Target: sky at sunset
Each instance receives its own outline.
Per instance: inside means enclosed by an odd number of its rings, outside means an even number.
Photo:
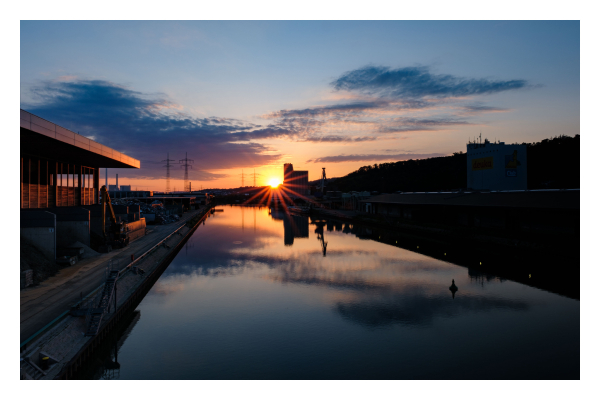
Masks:
[[[324,166],[329,177],[341,177],[365,165],[448,155],[466,149],[467,140],[476,136],[512,143],[532,142],[559,135],[580,134],[580,25],[578,21],[368,21],[145,22],[139,21],[20,21],[20,108],[141,160],[141,169],[109,169],[109,184],[118,172],[120,184],[130,184],[142,190],[165,190],[165,169],[160,161],[169,157],[177,163],[187,155],[194,160],[190,175],[193,189],[240,187],[243,169],[246,185],[252,185],[251,173],[256,169],[258,185],[266,185],[273,178],[283,179],[282,163],[291,162],[296,170],[309,170],[309,180],[318,179]],[[171,170],[171,189],[183,190],[183,169],[178,164]]]

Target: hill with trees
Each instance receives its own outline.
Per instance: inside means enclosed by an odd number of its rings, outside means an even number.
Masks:
[[[381,193],[391,193],[399,191],[447,191],[467,188],[467,160],[466,153],[458,152],[450,156],[376,164],[364,166],[353,172],[330,183],[328,190],[353,191],[377,191]],[[527,148],[528,189],[539,189],[580,188],[580,134],[574,137],[564,136],[547,139],[534,143],[523,143]]]

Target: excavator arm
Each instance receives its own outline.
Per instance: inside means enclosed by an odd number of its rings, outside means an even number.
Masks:
[[[113,245],[124,246],[128,245],[129,239],[122,233],[122,223],[117,222],[113,207],[112,206],[109,194],[105,186],[102,186],[100,190],[102,206],[101,208],[102,212],[102,230],[107,246],[112,241]],[[111,225],[110,233],[113,235],[109,235],[106,228],[106,207],[108,204],[108,208]]]
[[[116,225],[117,223],[115,214],[111,204],[110,197],[107,190],[106,191],[106,186],[103,185],[101,189],[102,209],[102,231],[106,239],[107,236],[105,224],[106,222],[106,205],[108,205],[110,213],[110,218],[112,223]]]

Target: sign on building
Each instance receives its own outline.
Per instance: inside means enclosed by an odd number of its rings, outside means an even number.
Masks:
[[[491,143],[487,139],[482,143],[469,143],[467,146],[467,184],[468,188],[476,190],[527,190],[527,157],[525,145],[507,145],[502,142],[496,143]]]

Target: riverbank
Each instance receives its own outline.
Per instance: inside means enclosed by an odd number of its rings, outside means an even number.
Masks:
[[[361,226],[360,236],[461,265],[483,274],[487,273],[576,299],[580,299],[579,244],[579,235],[572,235],[542,231],[502,232],[470,227],[451,226],[424,222],[409,221],[388,216],[360,213],[354,211],[314,209],[310,211],[312,220],[323,219],[344,222]]]
[[[171,232],[165,237],[154,238],[149,250],[122,268],[117,284],[116,299],[116,308],[105,315],[95,336],[85,336],[89,322],[84,313],[80,316],[70,316],[68,307],[59,318],[41,333],[21,343],[21,376],[25,379],[68,379],[74,376],[83,361],[89,357],[114,327],[118,325],[119,320],[132,311],[177,253],[181,247],[210,211],[210,206],[186,215],[184,222],[170,228]],[[60,291],[61,286],[74,286],[74,282],[64,278],[62,283],[55,282],[53,290],[48,289],[46,294],[52,297],[50,293]],[[88,294],[78,305],[83,305],[95,298],[96,294],[104,285],[100,285],[97,289]],[[49,367],[45,370],[41,369],[40,361],[43,355],[49,357]],[[113,269],[124,266],[113,259]],[[100,262],[98,270],[102,276],[105,268]],[[75,292],[81,293],[80,287],[75,286]],[[45,297],[41,295],[36,298],[41,302]],[[68,297],[59,303],[68,303]],[[79,272],[84,273],[83,267]],[[114,252],[108,254],[115,256]]]

